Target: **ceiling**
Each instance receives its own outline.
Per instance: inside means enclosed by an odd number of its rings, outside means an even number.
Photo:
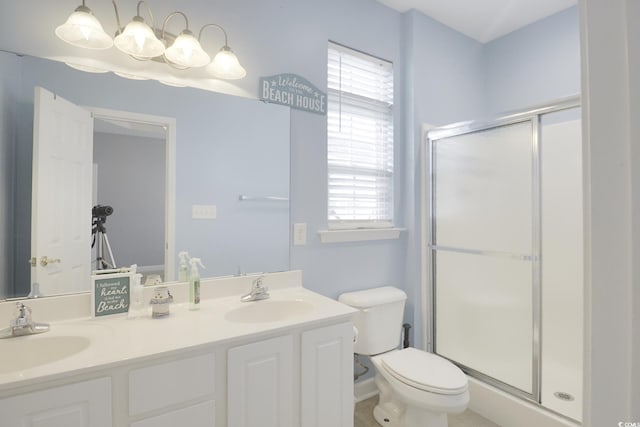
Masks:
[[[577,0],[377,0],[377,1],[403,13],[411,9],[415,9],[436,20],[480,42],[485,43],[577,4]]]

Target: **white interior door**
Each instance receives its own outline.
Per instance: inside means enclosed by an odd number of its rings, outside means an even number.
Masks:
[[[31,233],[32,267],[31,282],[40,284],[40,293],[46,295],[88,290],[91,264],[91,224],[93,133],[93,119],[89,112],[42,88],[35,87],[32,199],[32,228]]]

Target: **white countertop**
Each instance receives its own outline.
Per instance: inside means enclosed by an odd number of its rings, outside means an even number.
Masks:
[[[51,322],[51,330],[43,334],[0,340],[0,363],[8,363],[15,353],[15,349],[20,347],[20,340],[37,340],[43,337],[54,341],[56,337],[83,336],[90,340],[88,347],[70,356],[26,369],[7,372],[6,367],[0,369],[0,391],[5,393],[10,389],[59,378],[68,375],[88,372],[174,351],[190,349],[205,345],[221,344],[267,334],[283,330],[325,322],[329,320],[350,319],[355,310],[333,300],[296,285],[270,291],[270,299],[245,303],[238,301],[241,294],[203,299],[198,311],[190,311],[187,302],[171,304],[171,313],[168,318],[152,319],[149,311],[146,316],[130,319],[125,315],[94,319],[87,317]],[[299,300],[312,305],[311,310],[295,314],[283,320],[264,322],[241,322],[228,320],[225,315],[234,309],[246,307],[251,304],[264,304],[285,300]],[[37,318],[36,321],[46,321],[46,318]]]

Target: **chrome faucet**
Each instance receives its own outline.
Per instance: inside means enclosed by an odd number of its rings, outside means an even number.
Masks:
[[[7,338],[19,336],[37,334],[47,332],[50,328],[49,324],[34,322],[32,318],[32,309],[19,301],[16,305],[15,317],[10,322],[10,327],[0,331],[0,338]]]
[[[268,288],[262,284],[263,277],[261,276],[253,281],[250,292],[244,295],[240,298],[241,302],[257,301],[269,298],[270,296],[268,292]]]

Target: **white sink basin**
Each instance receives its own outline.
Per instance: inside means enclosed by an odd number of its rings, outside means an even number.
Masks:
[[[27,369],[33,368],[69,357],[82,351],[90,345],[90,339],[82,336],[48,336],[45,334],[27,336],[3,339],[0,343],[0,353],[2,356],[0,366],[0,375],[23,371]]]
[[[310,313],[315,309],[313,304],[305,301],[297,300],[262,300],[252,302],[244,303],[245,305],[234,309],[225,314],[225,319],[229,321],[243,323],[275,322],[280,321]]]

